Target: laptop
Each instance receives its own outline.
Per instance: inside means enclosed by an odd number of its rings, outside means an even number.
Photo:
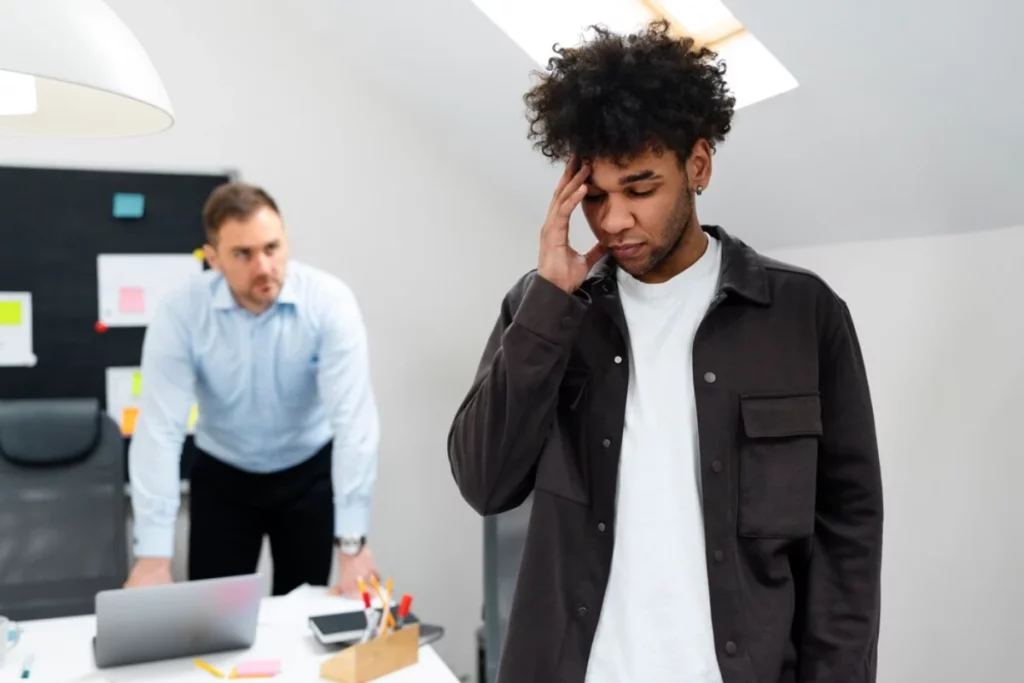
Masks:
[[[262,594],[262,584],[259,573],[232,577],[184,582],[160,586],[100,591],[95,600],[97,631],[94,640],[94,656],[97,668],[103,668],[233,650],[248,649],[254,643]]]

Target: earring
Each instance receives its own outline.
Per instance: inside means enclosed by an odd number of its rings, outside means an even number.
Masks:
[[[703,188],[703,187],[698,185],[696,188],[696,195],[700,196],[701,194],[702,196]]]

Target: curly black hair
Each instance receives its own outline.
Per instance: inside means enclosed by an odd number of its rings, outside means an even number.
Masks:
[[[696,46],[693,39],[670,36],[668,21],[657,20],[635,34],[619,35],[602,26],[590,26],[597,36],[579,47],[554,47],[557,55],[549,60],[547,73],[536,72],[541,81],[524,95],[530,125],[528,138],[534,141],[534,147],[551,160],[567,160],[572,154],[585,159],[607,158],[621,163],[647,151],[660,152],[669,148],[685,161],[699,138],[705,139],[713,151],[729,132],[735,104],[724,78],[725,66],[711,49]]]

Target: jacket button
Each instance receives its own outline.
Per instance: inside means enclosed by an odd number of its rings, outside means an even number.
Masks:
[[[563,326],[565,327],[569,327],[571,326],[573,322],[573,318],[570,316],[564,316],[561,321]]]
[[[609,448],[611,445],[611,440],[607,438],[605,438],[602,442],[602,446],[605,448]]]
[[[705,382],[710,384],[715,382],[717,378],[714,372],[707,372],[703,375]]]
[[[738,648],[735,642],[731,641],[728,641],[725,646],[725,650],[727,654],[732,655],[736,655]]]
[[[599,522],[601,523],[598,523],[597,527],[600,532],[604,532],[606,528],[606,526],[603,522]]]
[[[578,615],[582,617],[586,615],[587,614],[587,610],[586,606],[580,606],[577,611]]]
[[[721,472],[723,468],[722,462],[718,460],[712,461],[712,470],[717,473]]]
[[[614,357],[614,363],[619,364],[621,364],[622,361],[622,357],[617,355],[617,356]]]
[[[724,552],[720,550],[715,550],[713,554],[714,560],[720,564],[724,560]]]

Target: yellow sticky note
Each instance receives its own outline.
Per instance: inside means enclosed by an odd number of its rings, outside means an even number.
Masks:
[[[204,250],[202,248],[198,248],[193,251],[193,256],[200,261],[204,260],[205,256]]]
[[[142,379],[141,372],[137,371],[133,373],[133,386],[132,390],[133,396],[139,397],[141,394]]]
[[[188,429],[191,430],[195,428],[197,422],[198,416],[198,408],[197,404],[193,404],[189,415],[188,422]]]
[[[0,325],[11,325],[16,326],[22,324],[22,303],[19,301],[0,301]]]
[[[121,430],[123,435],[128,436],[132,435],[134,432],[139,411],[138,408],[132,407],[124,408],[122,412]]]

